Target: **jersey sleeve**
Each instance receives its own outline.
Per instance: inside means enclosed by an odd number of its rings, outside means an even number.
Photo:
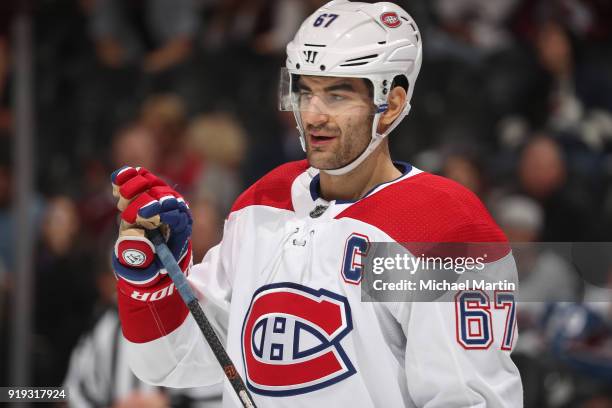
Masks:
[[[161,303],[183,302],[176,290],[170,295],[156,302],[148,302],[145,309],[139,312],[143,318],[149,320],[146,330],[151,330],[155,335],[146,341],[141,341],[125,336],[128,343],[128,360],[131,368],[138,378],[150,384],[179,388],[204,386],[219,383],[223,375],[216,359],[192,316],[187,313],[183,321],[177,327],[167,326],[173,324],[173,318],[163,320],[164,316],[157,311],[165,306]],[[222,242],[208,251],[202,262],[191,267],[189,271],[188,281],[195,292],[206,315],[218,334],[222,343],[226,343],[232,287],[229,274],[234,246],[233,221],[227,220],[225,226]],[[126,334],[126,325],[130,324],[129,317],[122,313],[123,334]],[[177,313],[182,313],[186,307],[182,304]]]
[[[408,389],[412,400],[420,407],[514,407],[523,406],[522,398],[523,393],[520,375],[510,356],[511,351],[517,339],[513,298],[499,295],[508,293],[501,291],[468,290],[454,291],[448,298],[423,302],[404,303],[397,305],[397,316],[406,337],[405,366]],[[499,276],[514,275],[516,268],[512,253],[488,264],[482,272]]]

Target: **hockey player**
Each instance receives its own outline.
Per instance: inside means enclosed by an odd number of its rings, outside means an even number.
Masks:
[[[459,292],[453,302],[361,302],[362,270],[360,260],[373,242],[505,242],[505,238],[477,198],[458,184],[391,160],[386,137],[408,113],[422,57],[421,36],[413,19],[396,4],[332,1],[307,18],[287,48],[286,68],[282,72],[281,108],[294,111],[307,159],[282,165],[259,180],[237,199],[226,221],[222,242],[208,252],[201,263],[191,266],[191,217],[182,196],[143,168],[120,168],[112,177],[123,220],[114,256],[122,330],[128,342],[132,370],[145,382],[172,387],[191,387],[215,383],[223,376],[213,355],[142,232],[161,223],[168,237],[168,243],[259,407],[522,407],[522,385],[509,354],[516,340],[512,298],[493,299],[478,291]],[[510,251],[488,259],[484,271],[512,271],[515,267]],[[225,406],[240,406],[227,383],[223,398]]]

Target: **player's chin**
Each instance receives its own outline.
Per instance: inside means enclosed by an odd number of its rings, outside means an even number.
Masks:
[[[330,170],[338,168],[336,156],[330,152],[322,151],[318,151],[316,148],[312,150],[309,149],[307,153],[307,159],[310,166],[320,170]]]

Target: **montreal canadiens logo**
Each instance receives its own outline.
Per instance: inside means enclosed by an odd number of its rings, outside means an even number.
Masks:
[[[391,28],[395,28],[401,25],[401,21],[397,13],[393,12],[384,12],[380,17],[381,20],[384,25]]]
[[[128,265],[136,267],[144,264],[146,259],[145,254],[141,251],[134,249],[130,249],[123,251],[122,256],[125,261]]]
[[[342,339],[352,330],[352,323],[350,307],[347,298],[324,289],[315,290],[305,286],[293,283],[278,283],[264,286],[257,290],[254,295],[244,320],[242,335],[242,350],[246,373],[246,384],[252,392],[270,396],[285,396],[306,393],[329,386],[345,379],[354,374],[356,370],[340,344]]]

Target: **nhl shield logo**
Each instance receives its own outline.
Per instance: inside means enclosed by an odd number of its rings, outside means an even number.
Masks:
[[[256,291],[244,319],[242,335],[242,351],[246,372],[246,383],[251,391],[258,394],[279,397],[306,393],[332,385],[353,375],[356,370],[339,342],[352,330],[352,321],[349,303],[345,297],[324,289],[315,290],[305,286],[293,283],[278,283],[264,286]]]
[[[382,14],[381,14],[380,18],[383,24],[388,27],[393,28],[395,28],[401,25],[401,21],[397,13],[393,12],[386,12]]]

